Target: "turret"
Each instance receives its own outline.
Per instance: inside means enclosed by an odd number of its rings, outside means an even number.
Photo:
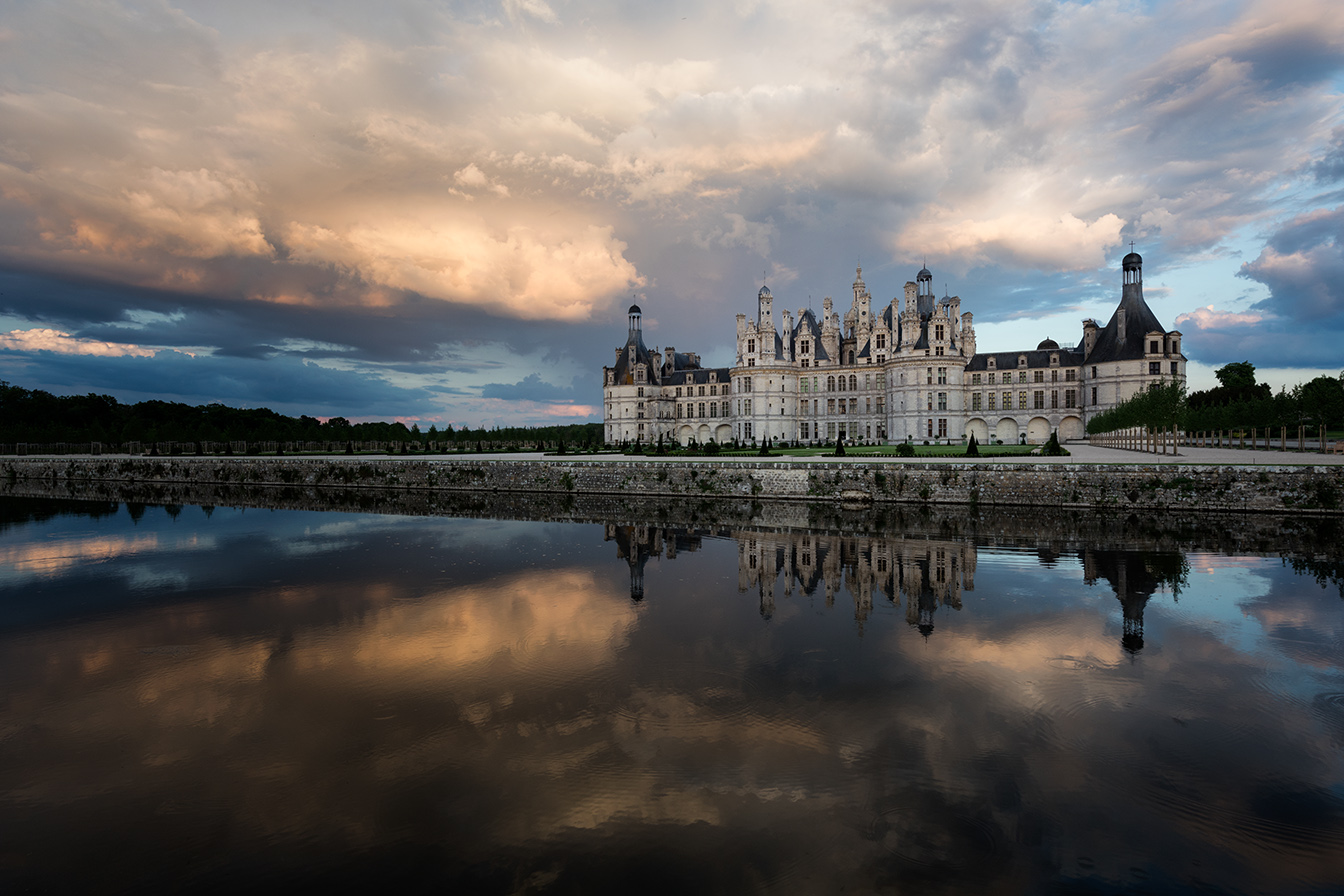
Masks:
[[[773,330],[774,326],[772,310],[772,295],[768,287],[763,286],[758,293],[758,326],[763,330]]]
[[[961,315],[960,347],[963,355],[968,358],[976,354],[976,341],[972,312],[966,312]]]

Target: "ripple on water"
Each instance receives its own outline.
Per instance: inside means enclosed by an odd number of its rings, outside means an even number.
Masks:
[[[996,864],[1009,857],[1012,848],[1002,830],[992,820],[955,812],[947,814],[916,805],[889,808],[876,816],[870,828],[870,838],[887,852],[908,866],[929,871],[948,871]]]

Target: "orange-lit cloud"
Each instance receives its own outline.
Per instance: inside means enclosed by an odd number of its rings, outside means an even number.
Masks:
[[[77,337],[62,331],[46,328],[37,328],[28,330],[14,330],[0,336],[0,350],[21,351],[25,352],[46,351],[61,354],[98,356],[105,357],[150,357],[155,354],[155,350],[127,343],[113,343]]]

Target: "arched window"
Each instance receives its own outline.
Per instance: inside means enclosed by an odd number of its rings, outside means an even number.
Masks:
[[[835,376],[828,376],[827,381],[827,385],[826,387],[828,392],[835,391]]]

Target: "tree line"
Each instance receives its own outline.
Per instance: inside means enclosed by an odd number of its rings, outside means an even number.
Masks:
[[[588,423],[535,427],[460,428],[431,426],[423,432],[416,423],[409,428],[399,421],[352,423],[344,417],[332,417],[324,422],[310,416],[289,417],[266,408],[237,408],[218,403],[197,405],[151,400],[125,405],[112,396],[95,394],[58,396],[42,390],[29,390],[0,380],[0,443],[91,443],[118,444],[136,441],[148,444],[159,442],[376,442],[457,448],[478,447],[601,446],[602,424]]]
[[[1339,429],[1344,427],[1344,371],[1338,377],[1322,376],[1274,394],[1267,384],[1256,382],[1254,364],[1244,361],[1226,365],[1214,372],[1221,384],[1215,388],[1187,394],[1183,382],[1158,382],[1115,407],[1092,417],[1087,424],[1088,434],[1099,434],[1137,427],[1153,430],[1175,427],[1186,432],[1208,432],[1287,427],[1294,430],[1301,425]]]

